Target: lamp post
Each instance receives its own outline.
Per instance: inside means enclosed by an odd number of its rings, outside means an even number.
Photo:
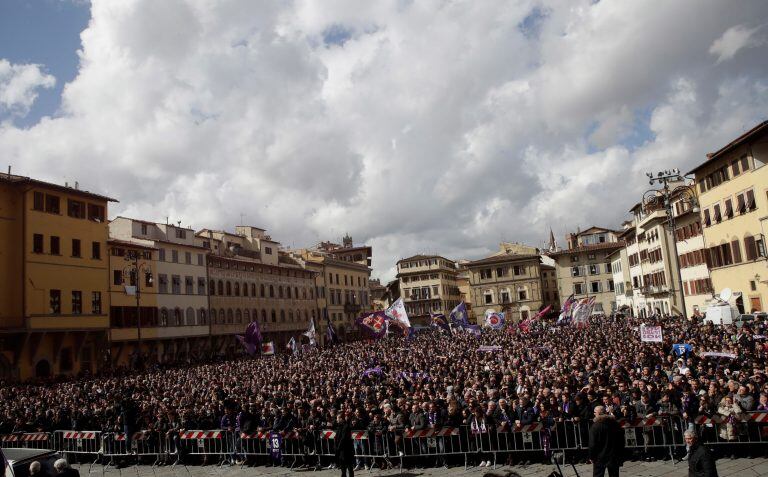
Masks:
[[[672,169],[659,172],[655,175],[651,173],[646,173],[650,185],[659,184],[662,188],[649,190],[644,193],[642,204],[644,209],[656,210],[663,207],[666,214],[666,223],[672,234],[673,249],[681,300],[681,307],[684,318],[687,318],[686,314],[685,299],[675,231],[676,219],[672,206],[672,199],[678,196],[680,202],[691,206],[691,210],[695,213],[699,213],[699,204],[696,196],[695,187],[686,183],[690,178],[681,175],[679,169]],[[674,286],[672,292],[675,293]]]
[[[141,326],[140,295],[140,274],[142,269],[146,275],[147,283],[151,284],[153,279],[149,265],[145,262],[139,262],[140,253],[138,251],[128,250],[124,258],[129,264],[123,271],[124,276],[127,270],[131,273],[135,273],[135,294],[136,302],[137,324],[137,348],[139,360],[141,360],[142,347]]]

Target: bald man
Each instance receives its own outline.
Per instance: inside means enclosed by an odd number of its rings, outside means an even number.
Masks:
[[[624,448],[624,434],[620,426],[616,420],[612,415],[608,414],[603,406],[596,406],[594,410],[594,422],[589,431],[589,446],[590,456],[593,462],[593,477],[604,477],[607,468],[609,477],[619,477],[619,468],[622,463],[622,455]]]

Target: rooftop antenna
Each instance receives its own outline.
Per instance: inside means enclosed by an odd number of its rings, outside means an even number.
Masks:
[[[240,213],[240,225],[243,226],[244,224],[244,219],[246,216],[246,214],[242,213]]]

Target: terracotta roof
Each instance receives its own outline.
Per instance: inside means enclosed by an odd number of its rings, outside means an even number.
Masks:
[[[739,146],[747,142],[756,136],[764,132],[765,129],[768,129],[768,120],[767,120],[760,123],[731,142],[713,153],[707,153],[707,160],[688,172],[686,175],[695,173],[698,170],[706,166],[726,153]]]
[[[625,241],[618,241],[616,242],[610,242],[594,244],[584,246],[580,246],[575,248],[562,250],[557,252],[551,252],[546,255],[552,256],[556,256],[567,255],[576,253],[592,251],[599,250],[611,250],[617,248],[621,248],[625,246]]]
[[[492,256],[477,260],[468,262],[466,267],[470,267],[488,264],[499,263],[514,261],[524,261],[536,259],[537,260],[541,259],[539,255],[528,254],[528,255],[504,253],[499,255]]]
[[[109,197],[72,187],[64,186],[39,180],[24,176],[0,173],[0,180],[14,184],[27,184],[44,187],[50,189],[56,190],[64,193],[102,200],[109,202],[118,202],[117,200]]]

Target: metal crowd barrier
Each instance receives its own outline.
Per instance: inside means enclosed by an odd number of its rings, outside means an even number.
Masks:
[[[398,433],[361,430],[353,431],[355,455],[358,463],[367,467],[392,466],[392,460],[399,459],[400,469],[405,458],[419,465],[445,465],[448,460],[463,460],[466,468],[470,459],[490,460],[496,465],[500,457],[548,456],[553,452],[560,454],[587,451],[590,422],[561,421],[549,427],[540,422],[515,427],[507,431],[471,432],[468,427],[427,429]],[[205,461],[212,456],[221,464],[252,459],[267,461],[274,455],[269,430],[249,434],[215,430],[196,430],[180,432],[139,431],[129,441],[123,433],[67,430],[50,433],[19,433],[0,435],[0,446],[8,448],[52,448],[66,455],[101,457],[108,459],[108,465],[118,458],[153,458],[155,466],[160,460],[175,456],[175,464],[182,462],[186,456],[197,456]],[[687,428],[696,429],[703,443],[710,445],[751,447],[758,451],[768,445],[768,412],[749,412],[733,417],[699,416],[688,422],[678,416],[664,416],[620,421],[627,450],[636,454],[674,455],[674,451],[684,446],[683,433]],[[280,445],[281,465],[312,467],[318,468],[335,460],[336,434],[333,430],[302,432],[290,431],[281,433]]]
[[[70,431],[55,431],[53,434],[54,449],[66,455],[79,455],[92,456],[97,458],[102,454],[102,450],[101,446],[102,442],[102,432],[98,431]]]

